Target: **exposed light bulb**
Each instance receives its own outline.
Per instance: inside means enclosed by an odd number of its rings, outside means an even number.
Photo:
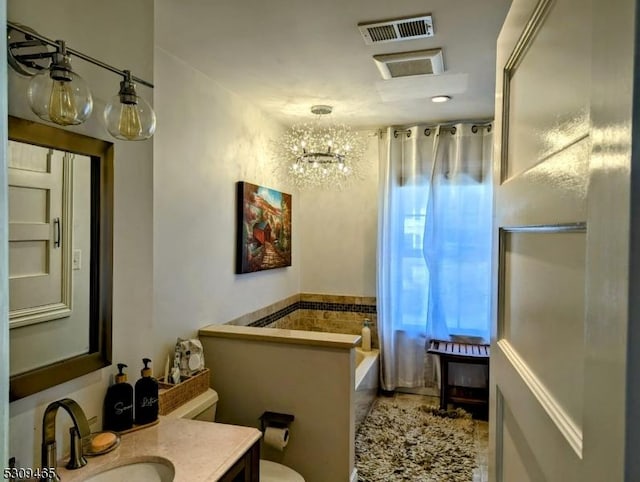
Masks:
[[[142,140],[150,138],[155,133],[156,121],[155,114],[152,108],[145,100],[138,96],[130,72],[125,70],[125,77],[120,83],[120,89],[117,95],[112,98],[105,108],[104,117],[107,129],[111,135],[119,139],[128,140]]]
[[[77,125],[86,121],[92,112],[93,103],[91,94],[85,81],[78,75],[73,72],[71,68],[70,58],[67,54],[65,45],[63,41],[58,41],[58,50],[53,54],[51,64],[47,70],[43,70],[31,79],[27,93],[30,106],[33,112],[41,118],[62,125]]]
[[[137,105],[123,104],[120,114],[120,118],[118,126],[118,130],[122,136],[129,140],[133,140],[140,136],[142,132],[142,126],[139,114],[135,106]]]
[[[54,81],[51,91],[49,106],[49,116],[52,121],[61,125],[72,125],[76,123],[75,120],[78,116],[78,112],[71,87],[67,81]]]

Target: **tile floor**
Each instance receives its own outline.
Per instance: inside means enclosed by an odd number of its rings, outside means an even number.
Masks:
[[[479,420],[476,420],[476,429],[475,433],[476,437],[476,444],[478,457],[477,462],[477,468],[474,469],[472,482],[489,482],[488,471],[488,447],[489,431],[488,422]]]

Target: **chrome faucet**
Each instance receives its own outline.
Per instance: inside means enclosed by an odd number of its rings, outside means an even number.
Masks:
[[[57,468],[56,434],[55,425],[56,415],[59,408],[63,408],[70,416],[74,425],[70,430],[71,438],[71,455],[68,464],[65,466],[69,469],[76,469],[88,464],[82,453],[82,440],[90,434],[89,424],[85,415],[78,403],[69,398],[64,398],[50,403],[45,410],[43,420],[41,465],[43,469],[46,468]],[[52,477],[48,477],[40,478],[41,482],[59,482],[60,480],[55,471]]]

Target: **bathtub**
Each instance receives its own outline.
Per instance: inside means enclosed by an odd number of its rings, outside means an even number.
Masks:
[[[379,382],[379,350],[373,349],[368,352],[364,351],[360,348],[356,346],[355,351],[355,396],[354,400],[355,410],[355,426],[356,432],[359,428],[361,423],[367,414],[377,394]]]

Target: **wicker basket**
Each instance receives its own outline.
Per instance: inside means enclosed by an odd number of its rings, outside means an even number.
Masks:
[[[159,415],[166,415],[178,407],[206,391],[209,387],[209,378],[210,370],[206,368],[195,375],[188,377],[182,377],[180,384],[171,384],[165,383],[163,379],[159,379]]]

